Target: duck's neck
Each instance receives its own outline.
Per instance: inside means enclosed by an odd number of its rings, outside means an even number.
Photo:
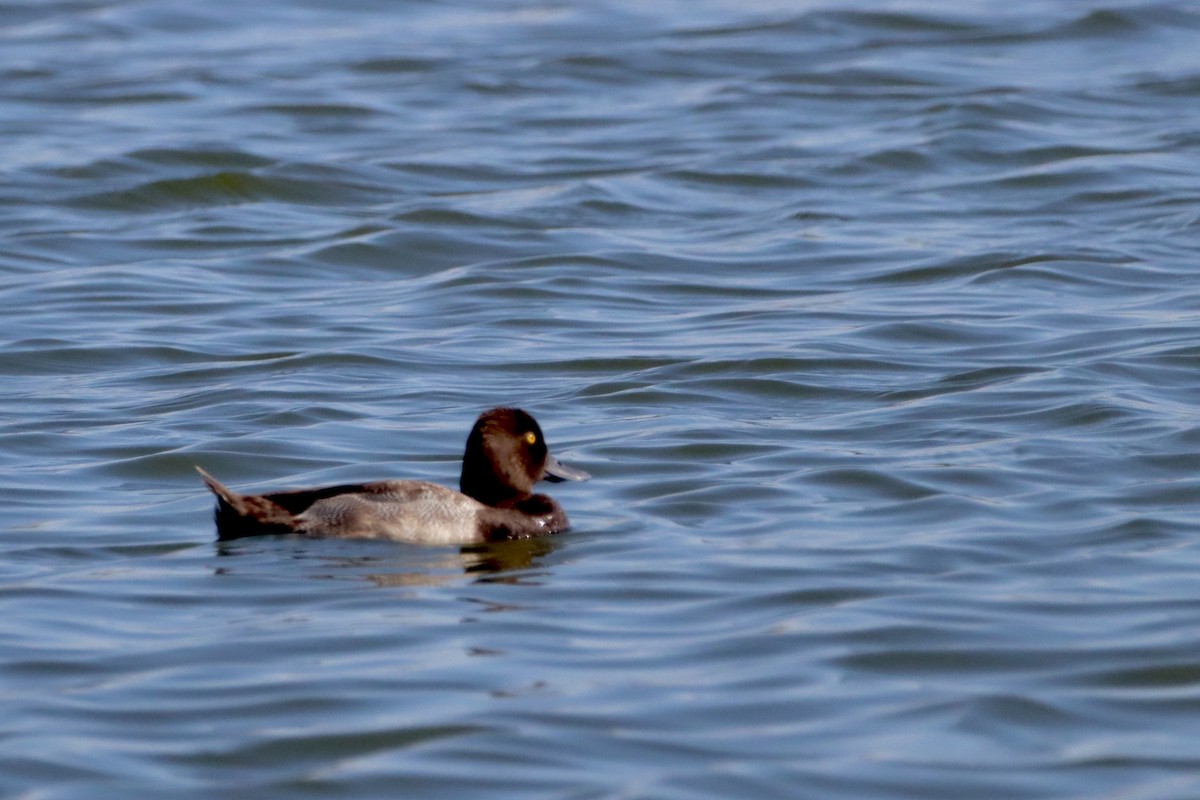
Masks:
[[[511,507],[531,496],[533,485],[528,475],[521,472],[514,467],[508,468],[498,465],[507,464],[504,460],[487,458],[480,448],[473,448],[470,442],[464,457],[460,481],[460,491],[486,505],[497,507]]]
[[[488,477],[482,480],[478,477],[480,473],[469,471],[464,463],[464,468],[460,480],[460,489],[462,493],[486,505],[496,507],[514,507],[526,498],[530,496],[528,492],[524,492],[505,485],[499,480],[487,473],[483,473]]]

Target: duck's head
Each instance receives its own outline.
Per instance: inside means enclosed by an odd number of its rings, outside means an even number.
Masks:
[[[511,506],[531,496],[536,481],[586,480],[590,477],[587,472],[562,464],[550,453],[539,425],[528,412],[513,408],[495,408],[481,414],[468,437],[463,458],[460,488],[463,493],[489,506]]]

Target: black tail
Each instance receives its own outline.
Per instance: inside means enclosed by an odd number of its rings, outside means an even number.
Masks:
[[[197,465],[197,469],[208,488],[217,498],[215,521],[220,539],[232,539],[256,535],[300,532],[301,528],[293,514],[267,497],[252,495],[243,495],[229,489]]]

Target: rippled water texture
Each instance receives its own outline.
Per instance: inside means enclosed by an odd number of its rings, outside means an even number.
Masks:
[[[1200,12],[1192,2],[628,2],[293,0],[267,3],[25,0],[0,6],[0,722],[0,796],[16,798],[724,798],[1181,798],[1200,797],[1200,552],[1196,539],[1200,429]],[[281,487],[396,476],[455,483],[462,443],[477,412],[503,402],[534,411],[558,454],[595,474],[593,482],[550,487],[576,524],[565,536],[470,551],[270,537],[218,546],[196,463],[238,487]]]

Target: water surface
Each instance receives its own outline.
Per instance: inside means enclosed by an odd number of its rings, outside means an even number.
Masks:
[[[0,795],[17,798],[466,798],[1193,798],[1200,794],[1200,625],[1197,448],[1200,443],[1200,168],[1200,15],[1189,3],[1121,1],[656,3],[282,1],[254,4],[85,1],[9,3],[0,13],[0,487]],[[238,487],[282,487],[398,476],[455,484],[462,444],[477,412],[507,402],[536,413],[555,451],[596,478],[550,488],[576,524],[567,536],[466,550],[275,537],[217,545],[196,463]]]

